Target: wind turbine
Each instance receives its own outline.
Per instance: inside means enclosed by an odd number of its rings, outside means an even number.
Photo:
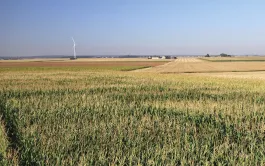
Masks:
[[[74,54],[74,59],[78,59],[76,57],[76,44],[74,38],[72,37],[73,44]]]

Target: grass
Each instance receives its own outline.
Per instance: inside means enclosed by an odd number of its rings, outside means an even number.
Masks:
[[[8,144],[7,136],[5,130],[4,126],[6,125],[3,124],[2,117],[0,117],[0,161],[7,157],[6,152],[7,152]]]
[[[9,135],[13,136],[12,142],[18,150],[18,161],[20,165],[138,165],[264,165],[265,159],[265,139],[264,135],[265,129],[264,116],[265,104],[265,81],[254,80],[219,78],[214,78],[203,76],[127,72],[113,70],[99,70],[84,68],[66,68],[62,70],[57,68],[26,70],[8,70],[1,67],[0,96],[1,114],[8,125]]]
[[[18,162],[16,149],[14,149],[13,150],[12,145],[9,141],[10,137],[9,139],[8,132],[10,132],[5,129],[7,129],[6,126],[7,126],[5,122],[4,123],[4,118],[2,117],[3,115],[1,110],[0,117],[0,165],[18,165]]]

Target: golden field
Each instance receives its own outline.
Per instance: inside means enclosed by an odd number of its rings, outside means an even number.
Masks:
[[[172,60],[164,59],[156,59],[138,58],[79,58],[75,60],[71,60],[67,58],[35,58],[33,59],[28,59],[10,60],[0,60],[0,63],[9,62],[99,62],[97,61],[102,62],[110,61],[114,62],[121,61],[125,62],[132,61],[140,62],[143,61],[155,61],[153,62],[161,61],[168,62]]]
[[[233,57],[206,57],[208,58],[204,57],[200,59],[202,59],[210,61],[221,61],[225,62],[226,61],[265,61],[265,56],[237,56]]]
[[[251,72],[231,72],[227,73],[215,72],[184,73],[187,71],[195,71],[191,66],[205,67],[205,63],[211,66],[218,63],[222,66],[229,66],[230,62],[210,62],[195,58],[180,58],[175,61],[135,71],[126,71],[140,68],[137,66],[131,66],[133,62],[122,61],[123,67],[119,66],[114,62],[97,63],[94,67],[80,66],[36,66],[28,67],[24,66],[0,67],[0,160],[0,165],[265,165],[265,160],[265,84],[264,79],[247,77],[255,74]],[[182,73],[174,72],[162,72],[156,69],[173,70],[177,65],[182,65]],[[256,72],[261,78],[264,72]],[[109,63],[109,67],[103,67],[105,63]],[[248,80],[241,76],[246,75]],[[239,78],[233,77],[239,74]]]
[[[82,58],[75,60],[66,59],[60,58],[62,59],[35,59],[13,60],[0,60],[0,68],[13,68],[13,69],[18,67],[22,68],[35,67],[35,68],[42,67],[58,67],[72,67],[76,68],[81,67],[91,68],[102,69],[108,69],[117,68],[117,71],[118,70],[122,68],[125,70],[130,70],[139,68],[143,68],[152,67],[164,64],[170,61],[171,60],[149,60],[146,58]]]
[[[157,66],[152,68],[141,70],[140,71],[150,72],[161,73],[202,73],[221,72],[231,72],[260,71],[265,71],[265,62],[260,61],[256,62],[226,62],[213,62],[207,61],[197,58],[185,58],[181,57],[173,61],[168,63],[164,65]]]

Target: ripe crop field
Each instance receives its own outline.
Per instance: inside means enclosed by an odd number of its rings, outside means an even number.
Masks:
[[[265,165],[265,80],[251,79],[210,77],[206,75],[184,74],[163,74],[151,72],[129,72],[115,66],[103,69],[95,65],[93,68],[76,66],[72,67],[0,67],[0,115],[1,119],[0,130],[0,165],[115,165]],[[171,62],[162,66],[172,65]],[[190,63],[205,63],[196,61]]]
[[[202,59],[196,58],[184,58],[180,57],[174,61],[168,63],[164,65],[157,66],[153,68],[145,69],[144,71],[148,72],[163,73],[199,73],[220,72],[239,72],[245,71],[243,72],[250,71],[265,71],[265,62],[261,61],[230,61],[223,61],[225,62],[219,61],[206,61]],[[144,70],[140,70],[141,72]]]
[[[100,58],[93,58],[89,59],[80,59],[76,60],[56,59],[47,59],[49,60],[38,59],[30,60],[32,59],[26,60],[4,60],[0,61],[0,67],[10,70],[15,70],[18,68],[25,70],[25,68],[32,68],[34,71],[34,67],[37,68],[42,67],[48,69],[46,68],[52,67],[50,68],[71,67],[77,68],[81,67],[84,67],[88,69],[99,69],[103,70],[110,69],[112,70],[116,68],[116,70],[135,70],[133,69],[152,67],[164,64],[168,62],[168,60],[160,61],[148,61],[147,59],[139,58],[134,60],[130,59],[121,59],[115,58],[111,59],[111,58],[106,59]]]
[[[232,78],[239,78],[250,79],[254,79],[265,80],[265,71],[258,71],[254,72],[221,72],[213,73],[215,72],[209,73],[188,73],[188,75],[198,75],[196,76],[200,75],[205,76],[217,77]]]
[[[265,60],[265,56],[241,56],[239,57],[209,57],[201,58],[201,59],[213,62],[256,62],[254,61],[259,62],[264,62]]]
[[[67,63],[72,62],[147,62],[145,61],[152,62],[168,62],[172,60],[168,59],[156,59],[138,58],[79,58],[75,60],[71,60],[67,58],[36,58],[34,59],[28,59],[10,60],[0,60],[0,63],[9,62],[69,62]]]

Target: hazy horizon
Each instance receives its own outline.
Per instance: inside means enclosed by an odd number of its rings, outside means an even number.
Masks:
[[[77,1],[63,0],[51,1],[53,0],[39,1],[30,0],[22,1],[9,0],[9,1],[0,2],[0,9],[1,29],[0,33],[2,37],[0,45],[0,57],[8,56],[9,57],[37,56],[46,55],[72,55],[73,53],[71,36],[75,38],[76,43],[77,55],[133,55],[204,55],[208,53],[212,55],[217,55],[224,53],[235,55],[265,55],[265,24],[263,20],[265,15],[265,2],[261,0],[235,0],[232,2],[228,0],[219,1],[203,0],[198,2],[194,0],[180,1],[166,0],[168,1],[156,0],[148,0],[144,1],[136,0],[132,1],[116,0],[110,2],[106,0],[88,1],[83,0]]]

